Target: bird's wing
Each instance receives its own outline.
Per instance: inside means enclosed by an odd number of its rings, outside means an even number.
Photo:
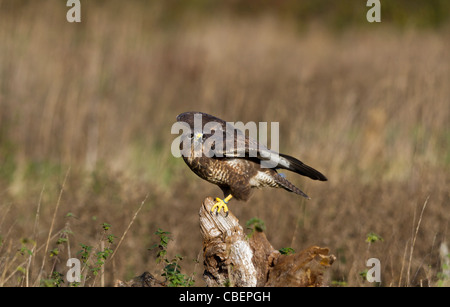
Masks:
[[[259,159],[263,168],[286,169],[308,177],[314,180],[327,181],[326,177],[318,171],[295,158],[285,154],[281,154],[264,146],[252,138],[247,136],[240,130],[235,128],[234,128],[230,123],[221,124],[221,133],[216,136],[223,136],[223,146],[221,150],[215,153],[221,154],[225,157],[229,157],[251,159]]]

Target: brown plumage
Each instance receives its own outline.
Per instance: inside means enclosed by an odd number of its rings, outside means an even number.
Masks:
[[[260,144],[255,140],[248,137],[241,131],[222,120],[209,114],[198,112],[186,112],[177,116],[177,122],[186,123],[186,129],[181,137],[180,149],[184,160],[193,172],[203,179],[219,186],[228,200],[231,196],[239,200],[249,200],[252,188],[259,188],[268,187],[281,188],[309,198],[306,194],[277,172],[277,169],[286,169],[315,180],[327,181],[327,179],[323,174],[293,157],[275,152]],[[201,119],[201,125],[195,122],[195,118]],[[264,162],[273,167],[263,167]]]

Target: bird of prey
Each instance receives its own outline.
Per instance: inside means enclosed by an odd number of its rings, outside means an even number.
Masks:
[[[232,198],[245,201],[249,199],[252,188],[259,188],[268,187],[281,188],[309,199],[307,195],[286,179],[284,175],[277,172],[278,169],[285,169],[310,178],[314,180],[326,181],[328,179],[323,174],[293,157],[269,149],[230,124],[214,116],[200,112],[186,112],[177,116],[177,121],[185,126],[180,139],[180,151],[185,162],[193,172],[203,179],[220,187],[224,194],[224,199],[216,198],[216,203],[211,210],[217,214],[222,209],[228,215],[228,201]]]

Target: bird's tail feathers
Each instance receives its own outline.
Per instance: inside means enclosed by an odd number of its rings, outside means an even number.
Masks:
[[[314,180],[327,181],[327,179],[323,174],[311,167],[305,164],[299,160],[295,158],[288,155],[283,154],[279,154],[281,158],[281,160],[279,164],[279,167],[285,169],[295,172],[301,175],[306,176]]]
[[[285,178],[279,174],[277,174],[273,176],[274,179],[278,185],[288,191],[302,196],[308,199],[310,199],[311,198]]]

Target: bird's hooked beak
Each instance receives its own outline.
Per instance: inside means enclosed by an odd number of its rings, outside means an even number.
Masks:
[[[200,152],[202,151],[203,139],[203,133],[199,132],[194,132],[194,133],[192,137],[192,142],[193,148],[195,152]]]
[[[203,134],[199,132],[198,132],[194,134],[194,142],[199,142],[200,144],[203,138]]]

